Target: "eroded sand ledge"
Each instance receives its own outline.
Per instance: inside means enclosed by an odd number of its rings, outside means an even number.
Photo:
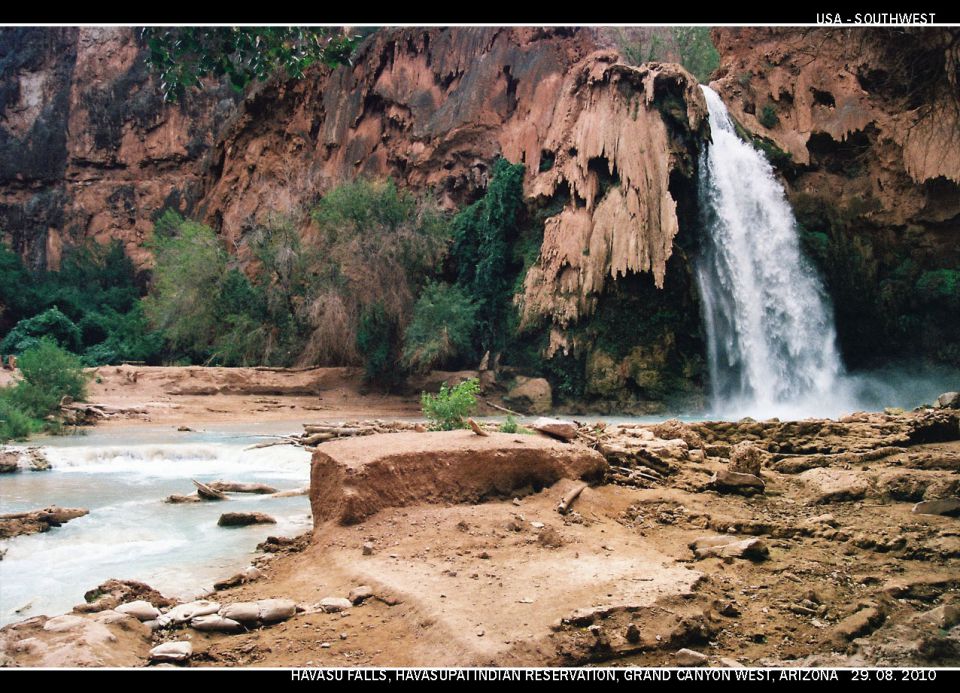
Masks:
[[[539,436],[499,433],[479,436],[469,431],[458,430],[445,432],[383,434],[328,443],[315,453],[311,465],[311,504],[315,528],[332,519],[344,525],[360,522],[384,508],[442,502],[475,503],[489,497],[504,496],[528,486],[535,491],[564,479],[601,479],[608,465],[598,452],[582,446],[563,443]]]

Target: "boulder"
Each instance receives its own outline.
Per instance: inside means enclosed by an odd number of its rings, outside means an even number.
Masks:
[[[242,571],[224,580],[219,581],[214,584],[214,590],[223,590],[243,584],[254,581],[262,577],[262,572],[254,566],[250,566]]]
[[[181,641],[179,642],[169,642],[158,645],[150,650],[149,656],[152,661],[159,662],[182,662],[187,660],[193,655],[193,649],[191,643],[187,641]]]
[[[558,419],[546,417],[540,417],[535,420],[531,426],[535,430],[557,439],[564,440],[572,440],[576,438],[578,432],[576,424],[572,421]]]
[[[560,442],[549,438],[492,432],[486,437],[476,436],[469,430],[424,433],[408,432],[380,434],[330,441],[314,452],[311,471],[311,504],[315,528],[332,519],[344,525],[357,523],[387,507],[400,507],[418,503],[475,502],[493,496],[510,497],[514,491],[531,485],[546,487],[562,479],[599,479],[607,470],[606,462],[599,453],[584,446]]]
[[[733,472],[737,472],[752,475],[756,477],[760,477],[764,463],[767,457],[766,453],[751,442],[743,441],[735,445],[731,448],[729,457],[730,461],[729,469]]]
[[[136,581],[111,579],[84,594],[85,603],[74,607],[74,611],[80,613],[89,613],[115,609],[118,605],[135,601],[143,601],[158,607],[168,607],[176,605],[176,601],[165,596],[144,583]]]
[[[916,514],[941,515],[957,516],[960,515],[960,498],[946,498],[935,500],[923,501],[915,504],[911,511]]]
[[[840,644],[868,634],[876,629],[884,622],[886,615],[883,611],[875,607],[869,607],[860,610],[840,621],[831,631],[832,640]]]
[[[738,493],[746,495],[751,495],[755,493],[761,493],[765,490],[765,485],[762,479],[752,474],[733,471],[725,469],[717,472],[710,480],[710,486],[719,491]]]
[[[552,407],[552,390],[548,381],[543,378],[532,378],[518,375],[513,385],[503,397],[504,402],[511,407],[534,414],[543,414],[549,412]]]
[[[232,512],[222,514],[219,519],[218,525],[222,527],[236,527],[247,526],[255,524],[276,524],[276,520],[272,517],[264,513],[256,512]]]
[[[135,601],[119,605],[115,609],[118,613],[131,615],[142,622],[150,621],[158,619],[161,614],[160,610],[145,600],[137,600]]]
[[[953,391],[944,393],[938,396],[936,404],[940,408],[960,409],[960,392]]]
[[[14,473],[20,471],[20,458],[21,454],[19,450],[12,449],[0,448],[0,473]]]
[[[911,618],[914,623],[928,624],[940,630],[948,630],[952,628],[960,622],[960,607],[952,604],[946,604],[916,615]]]
[[[814,493],[813,503],[829,503],[863,499],[868,489],[868,483],[858,472],[829,468],[815,468],[802,472],[798,476]]]

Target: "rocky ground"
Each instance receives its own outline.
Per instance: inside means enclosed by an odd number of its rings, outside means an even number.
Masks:
[[[310,537],[268,539],[251,569],[224,581],[205,601],[178,606],[143,585],[108,584],[91,591],[73,615],[33,618],[0,630],[0,657],[6,666],[269,666],[670,665],[955,666],[960,664],[960,499],[960,428],[957,411],[943,408],[915,413],[857,414],[839,421],[551,425],[553,435],[385,432],[316,445],[312,498],[316,529]]]

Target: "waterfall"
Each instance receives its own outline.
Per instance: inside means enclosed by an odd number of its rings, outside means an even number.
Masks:
[[[699,192],[704,226],[704,245],[694,265],[701,297],[715,413],[730,417],[746,416],[795,418],[836,413],[843,404],[843,368],[836,344],[832,307],[816,272],[801,252],[796,220],[771,166],[761,153],[738,137],[728,112],[717,92],[701,85],[708,106],[712,140],[701,156]]]

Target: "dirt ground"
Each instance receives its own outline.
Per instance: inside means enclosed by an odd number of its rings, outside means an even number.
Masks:
[[[222,604],[270,598],[292,599],[299,613],[283,622],[230,635],[182,628],[151,631],[128,617],[85,615],[97,624],[60,624],[41,617],[0,629],[0,659],[8,666],[95,665],[146,666],[150,648],[161,642],[190,640],[194,650],[188,666],[343,666],[616,665],[677,666],[698,659],[709,666],[957,666],[960,662],[960,527],[956,516],[913,513],[916,501],[955,498],[960,487],[960,441],[886,447],[876,454],[844,453],[831,438],[832,451],[806,470],[811,457],[783,456],[793,466],[769,458],[761,473],[765,491],[749,496],[714,487],[710,479],[730,464],[717,444],[647,467],[640,484],[618,485],[613,475],[585,489],[565,516],[556,507],[577,483],[568,478],[542,489],[525,488],[480,502],[454,502],[437,497],[399,507],[384,507],[358,524],[344,525],[332,520],[288,545],[275,544],[255,560],[262,577],[208,597]],[[127,367],[102,372],[90,400],[120,406],[145,405],[151,421],[162,423],[300,417],[417,416],[416,398],[363,394],[341,368],[282,375],[283,388],[261,373],[224,373],[217,369],[138,369],[133,383]],[[759,540],[745,555],[697,558],[690,544],[718,534],[737,541]],[[344,611],[328,613],[318,607],[323,598],[346,597],[358,586],[370,587],[371,597]],[[371,455],[382,454],[383,443],[372,446]]]
[[[113,426],[145,422],[176,425],[312,420],[330,418],[418,417],[420,413],[420,390],[436,391],[445,378],[470,377],[472,372],[454,373],[438,372],[411,383],[407,392],[390,394],[369,390],[363,386],[360,368],[317,368],[301,370],[260,368],[178,367],[157,367],[124,365],[91,368],[87,402],[124,411],[97,424]],[[12,371],[0,370],[0,387],[10,384],[14,378]]]

